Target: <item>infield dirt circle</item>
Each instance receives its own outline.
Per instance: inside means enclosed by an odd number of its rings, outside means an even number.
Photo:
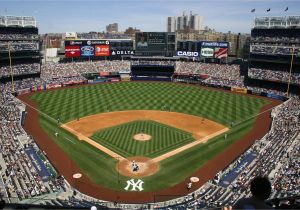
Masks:
[[[152,136],[147,134],[142,133],[137,133],[139,134],[135,134],[133,137],[134,140],[141,141],[146,141],[151,140]]]
[[[157,162],[155,162],[151,159],[146,157],[136,156],[137,157],[132,157],[125,159],[119,161],[116,166],[117,171],[121,174],[125,176],[136,178],[139,178],[149,176],[156,173],[159,169],[159,163]],[[139,166],[139,170],[134,172],[132,168],[133,161]]]

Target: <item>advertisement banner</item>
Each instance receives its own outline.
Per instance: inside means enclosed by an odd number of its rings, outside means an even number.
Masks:
[[[53,89],[61,87],[61,84],[47,84],[46,88],[49,89]]]
[[[201,56],[204,57],[213,57],[214,55],[214,49],[212,48],[202,48],[201,51]]]
[[[81,56],[94,56],[94,47],[92,46],[83,46],[80,48]]]
[[[228,56],[228,48],[215,48],[214,57],[220,59],[229,57]]]
[[[203,41],[201,44],[202,47],[215,47],[213,48],[218,47],[223,48],[227,48],[229,47],[229,43],[227,42],[217,42],[207,41]]]
[[[65,46],[75,46],[92,45],[108,45],[111,43],[107,40],[65,40]]]
[[[271,93],[267,93],[266,96],[270,98],[281,100],[285,100],[285,98],[286,97],[282,96],[275,94]]]
[[[198,57],[199,55],[199,53],[197,52],[181,51],[177,51],[176,54],[177,56],[190,57]]]
[[[38,155],[34,149],[34,148],[30,146],[26,148],[25,147],[25,152],[33,164],[34,167],[39,175],[42,179],[43,181],[47,181],[49,180],[51,175],[50,175],[49,171],[48,171],[46,166],[42,160]]]
[[[231,88],[232,93],[233,92],[247,94],[247,89],[246,88],[232,87]]]
[[[128,55],[134,55],[134,51],[132,50],[112,50],[111,52],[111,56]]]
[[[25,88],[27,89],[21,89],[17,91],[18,93],[18,95],[23,95],[21,94],[29,93],[30,92],[30,88]]]
[[[72,57],[80,57],[80,46],[65,46],[65,56],[69,58]]]
[[[110,54],[110,50],[109,45],[96,45],[95,48],[95,56],[109,56]]]
[[[98,74],[101,76],[109,76],[110,74],[110,72],[103,72],[103,71]]]
[[[69,39],[73,39],[77,37],[77,33],[75,32],[66,32],[65,34],[65,38]]]

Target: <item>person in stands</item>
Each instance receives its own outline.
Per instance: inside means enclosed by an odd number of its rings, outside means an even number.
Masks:
[[[271,184],[268,178],[259,176],[255,178],[251,181],[250,188],[252,195],[250,198],[243,198],[237,201],[236,203],[233,207],[233,209],[260,209],[272,209],[272,207],[268,206],[265,202],[266,199],[270,197],[271,191]]]

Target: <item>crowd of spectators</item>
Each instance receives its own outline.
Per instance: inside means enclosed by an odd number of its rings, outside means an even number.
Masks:
[[[227,79],[223,79],[221,76],[220,78],[216,77],[209,77],[209,78],[203,81],[203,83],[215,86],[228,87],[241,87],[241,88],[245,87],[244,84],[243,77],[240,78],[242,79],[237,80]]]
[[[249,68],[248,75],[249,77],[257,79],[273,81],[278,81],[286,83],[290,82],[289,81],[289,72],[287,71],[276,71],[267,69],[253,68]],[[291,76],[291,84],[296,84],[300,85],[300,74],[298,73],[292,73]]]
[[[38,63],[33,63],[29,64],[17,64],[12,66],[12,72],[11,71],[10,66],[4,66],[0,67],[0,78],[2,77],[6,77],[11,75],[11,73],[14,75],[21,75],[28,74],[32,74],[40,72],[40,64]]]
[[[182,61],[184,62],[176,62],[176,69],[175,73],[181,75],[179,74],[185,75],[183,74],[198,75],[205,75],[209,77],[202,82],[209,85],[218,86],[222,86],[222,87],[226,86],[231,87],[231,86],[238,87],[244,87],[244,80],[243,76],[240,76],[240,69],[239,65],[217,64],[208,63],[190,62],[186,62]]]
[[[34,164],[24,150],[29,146],[30,146],[36,150],[39,150],[33,139],[29,137],[23,129],[21,125],[22,111],[25,111],[25,106],[12,95],[10,93],[9,88],[1,83],[1,91],[2,93],[0,101],[0,175],[0,182],[1,196],[8,202],[16,202],[38,196],[65,190],[65,183],[63,177],[54,177],[48,181],[42,180],[42,177],[38,174]]]
[[[41,70],[42,76],[46,78],[51,77],[59,77],[71,75],[76,75],[88,73],[110,72],[114,72],[125,71],[129,72],[130,70],[130,61],[112,60],[113,61],[107,60],[103,60],[101,61],[77,62],[65,63],[47,63],[43,65]]]
[[[20,80],[14,80],[13,84],[13,86],[11,82],[8,82],[4,84],[1,84],[1,86],[4,90],[5,88],[7,92],[13,92],[13,87],[15,92],[19,90],[28,89],[34,87],[41,86],[45,84],[45,81],[42,79],[37,77],[35,78],[28,78]]]
[[[9,48],[11,52],[22,51],[35,51],[39,50],[39,46],[38,42],[20,41],[15,41],[11,42],[0,42],[0,51],[8,51]]]
[[[250,52],[253,54],[261,54],[278,55],[292,55],[293,51],[293,47],[289,46],[284,46],[276,45],[272,46],[268,45],[254,45],[254,44],[250,46]],[[300,47],[298,46],[294,48],[294,55],[298,56],[297,55],[300,53]]]
[[[37,34],[26,33],[20,34],[14,34],[8,33],[10,34],[4,34],[0,33],[0,40],[37,40],[39,39],[39,35]]]
[[[218,64],[208,63],[193,62],[189,62],[179,61],[181,62],[176,62],[176,68],[175,73],[180,74],[204,74],[209,75],[216,78],[220,78],[228,80],[239,80],[241,79],[240,74],[240,69],[239,65]]]
[[[275,37],[261,36],[257,36],[255,37],[251,37],[251,42],[256,43],[254,42],[267,43],[296,43],[300,44],[300,38],[298,37]]]

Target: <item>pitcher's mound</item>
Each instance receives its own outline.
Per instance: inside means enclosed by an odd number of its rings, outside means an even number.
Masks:
[[[125,176],[136,178],[139,178],[149,176],[155,173],[159,170],[159,164],[156,162],[152,161],[152,159],[144,157],[131,157],[124,160],[119,161],[116,166],[116,168],[119,172],[121,174]],[[134,165],[136,165],[138,166],[138,170],[134,170]]]
[[[151,139],[153,137],[147,134],[141,133],[139,133],[133,136],[134,141],[135,140],[140,141],[147,141]]]

